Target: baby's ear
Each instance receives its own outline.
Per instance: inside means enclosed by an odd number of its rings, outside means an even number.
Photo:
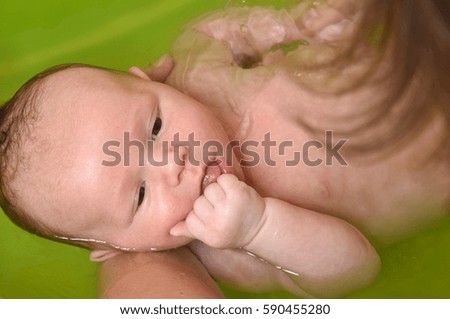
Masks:
[[[135,66],[133,66],[127,71],[130,73],[142,79],[147,80],[151,80],[149,76],[141,69]]]
[[[93,250],[90,254],[90,260],[94,262],[102,262],[115,256],[123,252],[121,252],[121,251],[109,249],[105,249],[107,250]]]

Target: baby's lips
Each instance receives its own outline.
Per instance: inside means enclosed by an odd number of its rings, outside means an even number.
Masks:
[[[232,167],[227,165],[226,164],[225,159],[221,158],[218,158],[214,160],[209,162],[208,162],[204,168],[204,174],[203,178],[201,182],[201,194],[203,194],[206,187],[213,183],[215,183],[220,175],[232,173]]]
[[[227,165],[226,161],[224,160],[220,160],[220,162],[219,166],[222,174],[233,174],[233,169],[231,165]]]
[[[217,178],[222,174],[222,170],[220,166],[221,165],[210,165],[205,167],[205,174],[202,181],[201,188],[202,194],[203,194],[206,187],[215,182],[216,182]]]

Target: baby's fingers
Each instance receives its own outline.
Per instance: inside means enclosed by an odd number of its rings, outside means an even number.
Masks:
[[[231,191],[236,190],[238,186],[242,183],[235,175],[231,174],[224,174],[220,176],[219,176],[217,180],[217,182],[224,192],[226,194],[230,192]]]
[[[196,217],[202,221],[203,223],[208,224],[214,211],[214,207],[212,203],[207,199],[205,195],[201,196],[195,200],[194,204],[193,211]],[[209,187],[212,185],[208,186]]]
[[[212,183],[206,187],[204,192],[204,196],[213,207],[214,207],[221,204],[225,198],[225,193],[221,186],[217,183]]]
[[[181,221],[172,228],[170,230],[170,235],[177,237],[183,237],[194,238],[194,237],[188,229],[185,221]]]

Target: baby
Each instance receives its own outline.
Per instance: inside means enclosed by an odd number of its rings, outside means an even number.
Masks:
[[[168,249],[188,244],[215,279],[252,290],[263,291],[283,288],[300,296],[341,296],[367,285],[372,281],[379,268],[379,258],[365,236],[378,243],[388,243],[411,235],[430,223],[445,218],[449,185],[449,168],[445,157],[425,162],[449,131],[439,110],[440,94],[431,102],[429,116],[410,141],[396,151],[376,158],[339,152],[344,142],[326,132],[324,142],[316,134],[322,127],[348,137],[348,149],[357,149],[397,128],[398,118],[422,81],[415,73],[406,88],[405,99],[391,100],[392,114],[387,112],[384,122],[367,125],[367,113],[386,74],[392,71],[392,61],[382,61],[376,51],[392,53],[392,43],[378,42],[370,46],[343,45],[356,37],[356,26],[368,20],[361,18],[368,8],[344,1],[341,7],[299,5],[290,11],[253,8],[213,14],[196,23],[179,38],[172,51],[177,64],[166,82],[192,96],[195,100],[166,85],[149,79],[164,80],[171,67],[167,59],[156,71],[131,68],[130,74],[80,65],[59,67],[38,75],[21,88],[1,112],[1,187],[2,206],[13,221],[31,231],[48,238],[74,243],[92,249],[92,260],[105,260],[120,251],[144,251]],[[357,62],[347,65],[351,51]],[[361,134],[353,135],[346,132],[347,127]],[[356,130],[366,124],[367,130]]]

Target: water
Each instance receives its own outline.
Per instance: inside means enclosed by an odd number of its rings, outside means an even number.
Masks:
[[[68,2],[57,2],[50,0],[31,2],[24,0],[3,0],[0,5],[0,102],[5,101],[32,75],[51,65],[68,62],[82,62],[125,70],[134,65],[143,66],[155,61],[168,51],[183,24],[199,14],[231,4],[244,5],[260,5],[274,2],[277,6],[291,4],[296,1],[243,0],[239,1],[213,0],[173,0],[159,1],[137,0],[132,1],[106,0],[84,0]],[[0,296],[8,298],[94,298],[96,294],[96,278],[97,264],[89,262],[89,251],[38,238],[18,229],[0,211]],[[450,277],[447,272],[450,267],[450,220],[432,229],[415,237],[380,250],[383,266],[378,279],[371,287],[351,295],[358,298],[450,298]],[[255,294],[243,293],[224,287],[227,297],[257,298],[264,297],[268,298],[293,297],[285,293]]]
[[[272,6],[276,8],[284,8],[289,7],[299,2],[298,0],[277,0],[279,1],[271,0],[229,0],[226,5],[227,6]]]

